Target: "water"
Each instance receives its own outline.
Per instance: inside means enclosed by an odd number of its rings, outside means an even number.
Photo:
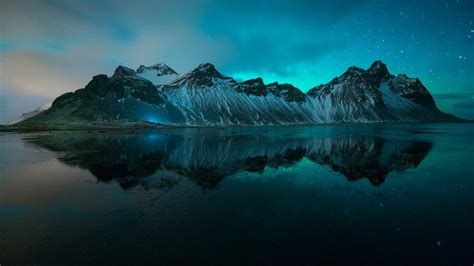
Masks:
[[[375,264],[472,265],[474,257],[474,163],[473,124],[379,124],[294,127],[204,129],[175,129],[139,132],[54,132],[0,135],[0,264],[21,263],[170,264],[335,264]]]

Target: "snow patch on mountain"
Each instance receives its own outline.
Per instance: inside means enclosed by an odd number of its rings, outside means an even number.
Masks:
[[[156,86],[164,85],[170,83],[179,77],[178,73],[165,64],[159,63],[161,64],[156,64],[151,66],[147,66],[141,65],[136,71],[138,76],[139,76],[152,82]]]
[[[278,95],[276,87],[270,94],[264,96],[260,96],[243,93],[240,89],[240,84],[230,78],[226,77],[221,74],[210,64],[202,64],[197,68],[177,80],[168,86],[163,86],[162,91],[168,101],[179,109],[186,118],[187,124],[192,125],[197,125],[201,124],[208,125],[262,125],[267,124],[271,125],[282,124],[314,123],[313,117],[307,105],[297,102],[288,101],[285,97],[287,92],[284,88]]]
[[[390,89],[386,81],[385,83],[381,83],[380,90],[382,94],[383,101],[390,111],[396,116],[400,118],[404,118],[408,116],[413,112],[423,107],[405,98],[401,97]]]
[[[305,94],[290,84],[281,84],[277,83],[265,84],[261,78],[252,79],[240,83],[220,73],[212,64],[206,63],[181,76],[163,63],[147,67],[142,65],[136,71],[123,66],[118,66],[112,76],[97,75],[82,89],[62,95],[55,100],[49,110],[38,116],[34,112],[22,123],[27,125],[69,123],[73,121],[110,121],[114,120],[133,121],[145,121],[170,125],[215,126],[246,125],[282,125],[353,122],[412,121],[452,121],[458,119],[453,116],[443,113],[437,108],[431,95],[420,81],[403,75],[394,76],[389,73],[387,67],[380,61],[375,61],[368,70],[351,66],[346,72],[327,83],[315,87]]]
[[[11,124],[13,124],[18,123],[27,119],[43,112],[47,110],[51,107],[52,103],[53,102],[51,102],[39,107],[34,110],[24,113],[16,120],[10,123]]]

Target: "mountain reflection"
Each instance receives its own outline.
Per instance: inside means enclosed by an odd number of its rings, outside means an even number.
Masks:
[[[431,150],[432,142],[380,138],[369,134],[359,135],[318,136],[306,135],[277,134],[265,132],[244,133],[213,129],[185,129],[164,131],[119,133],[115,132],[106,133],[82,132],[60,132],[36,135],[27,138],[28,142],[55,152],[58,159],[65,164],[88,169],[98,180],[105,181],[116,180],[125,189],[139,185],[146,189],[156,188],[161,189],[170,189],[184,178],[188,179],[205,188],[213,189],[226,177],[241,171],[253,172],[263,174],[267,168],[289,168],[306,158],[313,163],[325,166],[343,175],[350,181],[366,178],[375,186],[381,185],[392,171],[402,172],[410,168],[416,168]],[[145,178],[153,175],[158,178]]]

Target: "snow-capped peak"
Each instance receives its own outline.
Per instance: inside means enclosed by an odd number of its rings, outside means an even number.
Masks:
[[[209,125],[272,125],[318,123],[352,122],[411,121],[456,121],[455,117],[441,112],[437,107],[432,96],[419,80],[402,75],[394,76],[389,73],[385,65],[380,61],[375,61],[369,69],[351,67],[343,74],[326,84],[317,86],[305,94],[292,85],[275,83],[265,84],[260,77],[238,83],[233,79],[222,74],[210,63],[202,64],[169,84],[160,86],[151,84],[163,84],[159,79],[166,77],[178,77],[175,73],[159,76],[157,72],[168,68],[163,64],[157,64],[149,67],[141,66],[136,71],[122,66],[118,67],[112,77],[97,75],[84,88],[72,93],[66,93],[56,99],[49,110],[36,118],[32,118],[24,124],[32,125],[35,123],[56,122],[59,116],[64,121],[101,121],[114,118],[135,121],[159,121],[164,124]]]
[[[155,72],[157,76],[170,75],[178,75],[178,73],[167,65],[163,63],[159,63],[149,66],[140,65],[136,72],[140,74],[148,71],[153,71]]]
[[[216,70],[215,66],[209,63],[203,63],[205,64],[201,64],[190,73],[205,75],[209,77],[217,77],[222,78],[224,77],[220,72]]]
[[[153,65],[149,66],[140,65],[136,71],[137,75],[150,81],[156,86],[168,84],[175,80],[179,76],[177,72],[165,64],[161,63],[158,63]]]
[[[199,86],[209,87],[216,83],[220,83],[224,82],[225,83],[230,82],[236,85],[236,82],[231,78],[225,76],[218,71],[216,69],[212,64],[208,63],[204,63],[195,68],[186,74],[177,79],[172,83],[175,85],[182,84],[193,84]]]

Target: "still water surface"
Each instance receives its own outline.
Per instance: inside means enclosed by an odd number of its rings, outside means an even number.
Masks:
[[[129,264],[152,263],[159,264],[334,264],[379,264],[472,265],[474,259],[474,124],[379,124],[290,127],[203,129],[175,129],[138,132],[54,132],[0,135],[0,263],[63,263]]]

